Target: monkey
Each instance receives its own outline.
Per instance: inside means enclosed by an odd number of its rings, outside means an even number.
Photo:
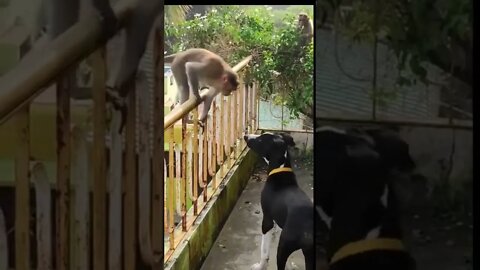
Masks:
[[[232,91],[236,91],[239,85],[239,81],[238,74],[218,55],[208,50],[199,48],[193,48],[176,54],[165,57],[165,63],[171,61],[171,67],[178,89],[179,103],[182,104],[189,99],[190,93],[196,99],[200,99],[200,88],[208,87],[215,89],[209,92],[205,99],[203,109],[199,117],[200,125],[204,127],[212,101],[219,92],[228,97]]]
[[[125,29],[125,38],[123,51],[121,60],[117,66],[115,74],[111,77],[107,83],[107,96],[116,109],[120,110],[122,114],[122,119],[118,133],[122,131],[125,124],[127,109],[125,99],[130,89],[127,86],[130,81],[134,79],[137,73],[140,62],[146,48],[148,39],[152,29],[160,26],[155,24],[157,18],[162,17],[164,8],[163,1],[159,0],[139,0],[139,4],[133,12]],[[161,14],[162,16],[157,16]]]
[[[313,35],[313,25],[312,21],[306,13],[302,12],[298,14],[298,22],[297,26],[301,34],[302,38],[300,43],[302,47],[308,44],[312,41]]]
[[[43,27],[49,39],[53,39],[68,29],[75,23],[78,21],[82,4],[89,5],[95,10],[102,24],[103,36],[107,41],[114,34],[118,26],[118,21],[108,0],[75,0],[71,1],[57,0],[44,0],[42,3],[38,21],[47,23]],[[48,17],[45,19],[42,17]]]
[[[141,59],[145,51],[149,35],[156,19],[159,14],[163,14],[163,1],[159,0],[137,0],[138,4],[129,17],[125,29],[124,47],[121,55],[121,59],[115,68],[113,74],[109,74],[106,86],[106,98],[113,104],[116,109],[121,110],[122,114],[122,123],[119,132],[123,129],[126,113],[126,109],[125,98],[128,93],[127,83],[135,77]],[[82,1],[89,1],[90,4],[97,13],[102,23],[102,39],[106,41],[114,35],[119,26],[118,20],[115,15],[111,6],[109,0],[73,0],[69,1],[61,0],[45,0],[46,4],[42,11],[47,18],[46,34],[51,40],[65,31],[78,21]]]
[[[137,7],[133,12],[125,28],[125,44],[121,60],[117,68],[116,73],[113,77],[110,84],[107,86],[113,90],[117,90],[120,97],[125,98],[128,93],[128,89],[125,88],[126,83],[134,77],[141,59],[145,51],[147,43],[151,30],[155,24],[155,20],[159,14],[163,14],[163,1],[159,0],[151,0],[147,1],[141,0],[136,0],[140,2]]]

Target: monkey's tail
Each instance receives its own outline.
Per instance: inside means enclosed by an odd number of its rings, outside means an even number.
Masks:
[[[164,62],[167,63],[172,63],[174,59],[176,56],[176,54],[170,54],[172,55],[168,55],[164,56]]]

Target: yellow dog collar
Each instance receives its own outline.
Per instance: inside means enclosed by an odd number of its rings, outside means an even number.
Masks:
[[[374,250],[391,250],[402,251],[404,250],[404,246],[401,240],[397,239],[387,238],[378,238],[374,239],[362,240],[346,244],[346,245],[341,248],[335,253],[330,262],[330,266],[331,265],[347,257],[361,253]]]
[[[292,168],[284,167],[282,168],[277,168],[272,170],[269,174],[269,176],[280,172],[293,172]]]

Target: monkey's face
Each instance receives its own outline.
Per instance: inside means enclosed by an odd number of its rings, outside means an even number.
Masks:
[[[225,96],[229,96],[231,93],[232,92],[237,90],[239,84],[238,75],[234,73],[226,72],[222,77],[222,84],[221,88],[222,90],[222,94]]]
[[[302,14],[299,14],[298,18],[298,22],[299,26],[301,26],[305,25],[308,21],[309,20],[308,15],[304,14],[300,13]]]

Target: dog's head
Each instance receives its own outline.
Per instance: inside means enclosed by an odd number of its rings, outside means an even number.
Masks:
[[[316,161],[318,157],[317,165],[321,168],[325,168],[329,171],[340,173],[346,173],[346,168],[348,171],[357,170],[369,170],[374,167],[379,166],[381,157],[374,147],[373,141],[367,137],[354,135],[344,130],[334,128],[325,126],[316,130],[314,145],[316,153]]]
[[[372,201],[379,199],[385,185],[381,176],[382,172],[382,159],[379,153],[375,149],[371,140],[365,137],[353,135],[346,131],[330,127],[323,127],[316,130],[314,145],[316,153],[315,158],[315,175],[318,181],[315,181],[315,200],[316,204],[321,206],[327,215],[333,215],[334,203],[339,200],[355,200],[352,198],[358,198],[357,207],[363,207],[359,204],[368,204]]]
[[[411,172],[415,169],[416,165],[411,156],[409,150],[409,145],[400,137],[398,133],[392,130],[378,129],[372,129],[364,131],[374,140],[376,149],[380,154],[384,160],[384,164],[386,165],[389,170],[397,170],[403,172]]]
[[[244,135],[244,139],[247,143],[247,146],[263,158],[267,163],[267,164],[278,165],[284,164],[287,158],[287,151],[289,146],[295,146],[294,140],[290,135],[283,133],[273,133],[267,132],[260,135],[252,134],[248,134]]]

